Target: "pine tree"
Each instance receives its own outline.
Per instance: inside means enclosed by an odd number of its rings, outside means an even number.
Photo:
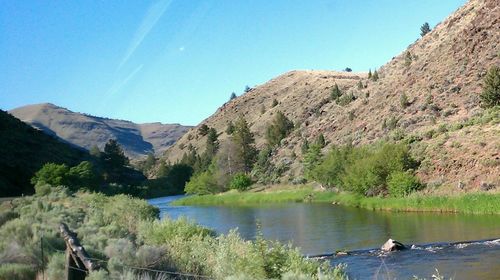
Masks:
[[[488,108],[500,105],[500,67],[496,66],[492,66],[489,70],[487,74],[484,79],[484,83],[482,92],[480,96],[483,108]]]
[[[205,156],[211,160],[216,154],[219,148],[218,134],[215,128],[210,128],[208,133],[207,136],[206,147]]]
[[[225,132],[229,135],[232,135],[234,131],[235,128],[233,123],[231,120],[228,124]]]
[[[266,140],[270,146],[275,146],[280,144],[281,140],[285,138],[290,132],[294,128],[293,122],[288,119],[281,111],[278,111],[272,123],[267,127],[266,132]]]
[[[232,92],[230,96],[230,100],[229,98],[230,101],[236,98],[237,97],[235,93],[236,92]]]
[[[235,130],[232,136],[232,140],[236,145],[236,157],[240,158],[243,162],[243,171],[247,173],[250,172],[256,160],[257,152],[255,145],[254,135],[250,130],[247,122],[241,115],[235,124]]]
[[[333,101],[338,100],[338,99],[342,94],[342,93],[337,84],[336,83],[332,89],[330,96],[330,99]]]
[[[429,24],[426,21],[420,28],[421,32],[420,35],[423,37],[424,36],[431,31]]]
[[[114,168],[118,168],[123,167],[129,164],[129,160],[125,155],[121,147],[115,139],[111,139],[105,144],[104,151],[102,157],[105,163],[110,167]]]
[[[324,136],[321,132],[321,134],[319,134],[316,140],[316,143],[314,143],[322,148],[326,146],[326,141]]]
[[[370,68],[368,74],[368,79],[371,79],[372,77],[372,73]]]
[[[372,78],[373,81],[377,81],[379,78],[379,76],[377,70],[375,69],[373,73]]]
[[[207,135],[209,131],[209,127],[206,124],[202,124],[198,129],[198,134],[202,136],[203,136]]]

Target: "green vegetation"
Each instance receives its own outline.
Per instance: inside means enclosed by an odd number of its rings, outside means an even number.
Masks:
[[[420,28],[421,32],[420,34],[422,38],[424,36],[431,31],[430,27],[428,23],[429,22],[425,22]]]
[[[377,81],[379,79],[379,75],[377,70],[375,69],[372,76],[371,75],[371,79],[374,81]]]
[[[266,132],[266,139],[269,146],[276,146],[280,144],[281,140],[285,138],[291,132],[294,127],[293,122],[288,119],[281,111],[278,111],[272,123],[267,127]]]
[[[340,89],[337,84],[335,84],[331,91],[330,95],[330,99],[333,101],[337,101],[342,95],[342,93]]]
[[[84,160],[89,160],[91,156],[86,153],[61,142],[41,131],[37,130],[26,124],[4,111],[0,110],[0,155],[0,196],[19,196],[22,194],[34,194],[34,189],[30,182],[30,178],[46,163],[51,162],[59,164],[75,165]]]
[[[17,218],[12,218],[0,226],[0,279],[34,279],[34,275],[43,268],[50,279],[57,279],[64,274],[64,243],[57,233],[58,224],[65,221],[73,231],[77,232],[81,242],[92,257],[98,260],[105,269],[91,274],[89,279],[114,279],[124,277],[135,279],[139,277],[171,277],[137,269],[144,268],[200,275],[214,279],[225,279],[231,276],[246,279],[287,279],[299,277],[310,279],[344,279],[345,277],[340,267],[331,267],[325,262],[303,258],[298,250],[276,242],[265,241],[259,234],[256,241],[244,241],[235,230],[226,235],[215,236],[213,232],[201,227],[186,219],[172,220],[168,218],[158,220],[158,209],[149,205],[146,201],[123,195],[108,197],[102,194],[79,192],[70,196],[67,189],[54,187],[47,196],[35,196],[16,199],[10,204],[3,204],[0,213],[12,212],[17,214]],[[43,259],[41,252],[42,246],[44,250]]]
[[[237,97],[235,92],[232,92],[230,96],[229,102],[230,101],[236,98]]]
[[[269,203],[298,202],[303,202],[332,203],[362,208],[372,210],[400,211],[417,212],[448,212],[472,214],[500,214],[500,205],[498,202],[500,198],[500,194],[467,194],[455,196],[431,196],[422,194],[417,192],[405,197],[367,197],[362,195],[345,192],[317,191],[310,187],[297,188],[295,185],[289,189],[264,192],[229,192],[221,194],[197,196],[191,196],[175,201],[172,205],[245,205]]]
[[[252,181],[250,177],[243,173],[236,173],[231,180],[230,184],[230,188],[233,189],[239,190],[240,191],[244,191],[248,189],[252,184]]]
[[[274,98],[271,105],[271,109],[272,108],[278,105],[278,101],[275,99]]]
[[[309,177],[329,187],[334,187],[360,194],[371,196],[385,193],[388,189],[388,181],[392,181],[390,194],[398,195],[406,194],[410,191],[420,188],[416,186],[407,186],[399,172],[407,172],[405,176],[414,177],[412,171],[418,164],[412,159],[409,153],[408,147],[402,144],[381,143],[373,146],[357,147],[349,146],[333,147],[328,155],[309,171]],[[393,180],[389,180],[391,176],[395,176]],[[402,188],[400,191],[395,188]]]
[[[208,134],[209,130],[209,128],[206,124],[202,124],[198,129],[198,133],[200,136],[204,136]]]
[[[489,108],[500,105],[500,67],[496,66],[492,66],[489,70],[483,81],[484,83],[482,92],[480,95],[482,106],[486,108]]]
[[[400,96],[400,104],[403,109],[409,106],[410,104],[408,97],[405,93],[402,93]]]

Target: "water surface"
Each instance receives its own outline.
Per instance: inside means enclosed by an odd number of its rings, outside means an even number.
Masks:
[[[175,219],[182,215],[192,219],[198,223],[214,230],[218,233],[227,233],[230,229],[237,228],[243,238],[254,239],[257,231],[256,223],[261,223],[264,238],[292,244],[300,248],[304,254],[313,255],[331,253],[340,250],[349,250],[379,248],[389,237],[407,244],[426,244],[438,242],[451,242],[500,238],[500,217],[496,215],[473,215],[430,213],[405,213],[373,211],[324,203],[291,203],[248,206],[168,206],[171,201],[180,198],[176,196],[149,200],[160,209],[161,217],[169,216]],[[416,274],[430,278],[436,267],[444,274],[460,279],[473,279],[468,276],[476,276],[480,279],[495,279],[490,277],[500,269],[500,243],[481,243],[467,246],[420,246],[420,250],[411,250],[380,257],[378,252],[366,253],[343,257],[332,258],[331,263],[347,263],[350,276],[360,279],[370,278],[374,279],[406,279]]]

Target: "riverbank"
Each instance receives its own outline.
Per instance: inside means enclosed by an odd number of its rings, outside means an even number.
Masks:
[[[434,196],[419,194],[414,194],[407,197],[396,198],[367,197],[343,192],[339,193],[327,191],[321,191],[315,190],[311,187],[305,187],[297,189],[285,189],[269,191],[255,192],[235,192],[233,191],[220,194],[197,196],[189,196],[173,202],[172,205],[178,206],[189,205],[238,205],[272,203],[301,202],[320,202],[337,204],[374,210],[417,212],[443,212],[473,214],[500,214],[500,194],[488,194],[482,193],[466,194],[454,196]]]

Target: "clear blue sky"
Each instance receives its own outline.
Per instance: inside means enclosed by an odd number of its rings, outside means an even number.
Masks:
[[[0,0],[0,108],[6,110],[29,104],[48,102],[80,112],[141,122],[152,122],[156,121],[194,125],[210,115],[227,100],[233,91],[240,95],[246,85],[252,86],[261,84],[278,75],[294,69],[324,69],[339,70],[349,67],[356,71],[366,71],[380,66],[402,51],[418,38],[420,25],[427,21],[432,27],[463,4],[465,0],[269,0],[208,0],[80,1]]]

